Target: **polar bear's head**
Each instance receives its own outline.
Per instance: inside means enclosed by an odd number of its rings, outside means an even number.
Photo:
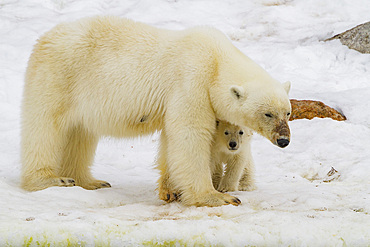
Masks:
[[[223,102],[217,102],[217,100],[212,100],[212,104],[217,118],[230,122],[236,125],[245,126],[264,136],[274,144],[282,148],[288,146],[290,139],[290,132],[288,122],[291,112],[291,107],[288,95],[290,88],[290,81],[283,84],[273,81],[259,83],[246,83],[237,85],[227,84],[221,86],[223,92],[218,91],[220,99],[221,97]]]
[[[250,115],[246,114],[244,118],[244,122],[257,132],[268,139],[274,144],[282,148],[288,146],[290,139],[290,130],[288,124],[291,112],[291,105],[288,96],[290,88],[290,82],[282,84],[279,83],[271,86],[270,90],[253,95],[249,95],[249,100],[246,92],[243,87],[237,88],[231,87],[231,93],[234,94],[244,95],[246,97],[240,109],[250,113]],[[253,111],[246,110],[249,106]],[[241,98],[238,99],[243,101]]]
[[[224,41],[222,46],[223,52],[218,52],[218,57],[212,68],[214,67],[213,80],[209,88],[209,95],[216,119],[224,120],[236,125],[243,126],[249,128],[265,137],[274,144],[282,148],[286,147],[290,141],[290,131],[288,125],[288,121],[291,110],[290,101],[288,95],[291,84],[288,82],[282,84],[273,78],[260,66],[240,51],[230,43]]]

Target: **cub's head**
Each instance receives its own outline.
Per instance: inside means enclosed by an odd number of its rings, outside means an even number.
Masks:
[[[215,99],[213,105],[215,110],[216,118],[229,121],[234,124],[247,127],[267,138],[274,144],[282,148],[288,146],[290,139],[290,132],[288,122],[291,112],[291,107],[288,95],[290,88],[290,81],[283,84],[273,81],[267,81],[269,82],[255,83],[251,84],[247,83],[236,85],[228,85],[223,87],[224,93],[219,97],[223,98],[223,105],[217,104]]]
[[[244,138],[251,135],[250,131],[245,131],[240,127],[229,123],[225,121],[217,120],[216,123],[216,132],[214,140],[216,147],[217,145],[217,150],[227,153],[228,152],[234,153],[238,152],[239,148],[242,144]]]

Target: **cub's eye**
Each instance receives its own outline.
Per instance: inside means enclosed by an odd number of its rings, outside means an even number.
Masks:
[[[265,116],[271,118],[272,118],[272,114],[266,113]]]
[[[229,135],[229,132],[227,131],[224,132],[225,135]]]
[[[243,135],[244,133],[241,129],[239,132],[239,135]]]
[[[287,113],[287,116],[290,116],[291,113],[289,113],[291,112]]]

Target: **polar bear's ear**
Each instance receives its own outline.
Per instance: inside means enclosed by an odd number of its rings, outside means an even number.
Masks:
[[[243,87],[238,86],[234,85],[235,86],[230,87],[230,92],[234,98],[238,100],[244,97],[245,96],[245,92]]]
[[[287,93],[288,95],[291,87],[291,83],[292,82],[288,81],[284,83],[283,84],[284,89]]]

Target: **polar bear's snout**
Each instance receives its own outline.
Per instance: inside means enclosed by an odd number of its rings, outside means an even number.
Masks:
[[[238,148],[238,143],[235,141],[230,141],[229,144],[229,150],[237,150]]]
[[[283,121],[285,120],[281,121],[277,124],[275,129],[274,132],[274,138],[273,143],[281,148],[284,148],[289,145],[290,141],[290,130],[287,121]]]
[[[277,139],[277,143],[279,147],[283,148],[289,145],[289,141],[290,143],[289,139]]]

